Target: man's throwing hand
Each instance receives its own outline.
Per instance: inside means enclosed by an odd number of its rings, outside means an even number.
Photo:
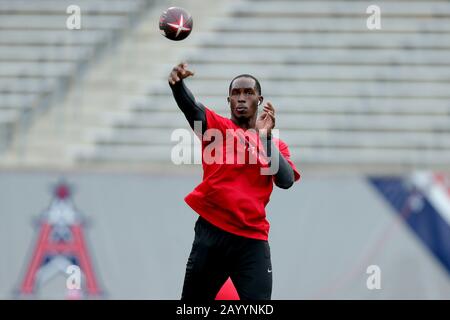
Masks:
[[[194,72],[187,69],[188,64],[184,62],[183,62],[174,67],[171,72],[168,79],[169,83],[173,86],[174,85],[181,80],[194,75]]]

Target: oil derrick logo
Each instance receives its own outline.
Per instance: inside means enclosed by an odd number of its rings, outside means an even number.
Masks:
[[[69,285],[69,278],[65,290],[67,290],[66,297],[72,299],[77,299],[87,296],[95,297],[101,294],[99,286],[95,275],[91,258],[89,254],[83,232],[84,222],[82,216],[76,209],[71,198],[71,190],[66,183],[62,182],[55,185],[53,198],[48,209],[41,214],[38,221],[38,232],[37,241],[34,246],[33,254],[28,264],[25,275],[20,287],[20,292],[21,296],[28,296],[32,295],[38,291],[39,287],[57,275],[61,273],[68,277],[68,270],[79,270],[79,284]]]

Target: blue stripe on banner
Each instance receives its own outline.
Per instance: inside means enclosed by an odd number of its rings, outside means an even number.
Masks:
[[[400,216],[402,216],[409,226],[433,254],[443,265],[450,276],[450,226],[421,192],[405,179],[401,177],[369,177],[368,180],[386,199]]]

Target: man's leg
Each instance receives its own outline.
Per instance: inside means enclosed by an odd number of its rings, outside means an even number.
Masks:
[[[239,249],[235,252],[233,266],[231,274],[231,278],[235,286],[241,300],[270,300],[272,292],[272,269],[269,242],[250,239],[246,239],[245,245],[239,247]]]
[[[228,277],[226,270],[226,262],[223,255],[218,248],[215,242],[217,238],[205,225],[197,221],[195,228],[195,237],[191,252],[187,263],[182,295],[181,300],[188,301],[210,301],[214,300],[218,292]]]

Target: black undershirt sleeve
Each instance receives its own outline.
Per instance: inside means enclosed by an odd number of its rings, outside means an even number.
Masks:
[[[267,149],[267,154],[270,160],[270,164],[271,168],[275,168],[279,167],[277,171],[273,173],[275,180],[275,185],[283,189],[287,189],[293,185],[294,181],[294,172],[291,166],[284,157],[279,151],[279,150],[276,146],[271,138],[261,138],[263,144]]]
[[[202,129],[202,134],[204,134],[206,130],[206,116],[205,107],[200,103],[196,101],[192,93],[186,86],[182,80],[172,85],[170,85],[175,99],[179,108],[184,114],[191,128],[194,130],[194,121],[201,121]]]

